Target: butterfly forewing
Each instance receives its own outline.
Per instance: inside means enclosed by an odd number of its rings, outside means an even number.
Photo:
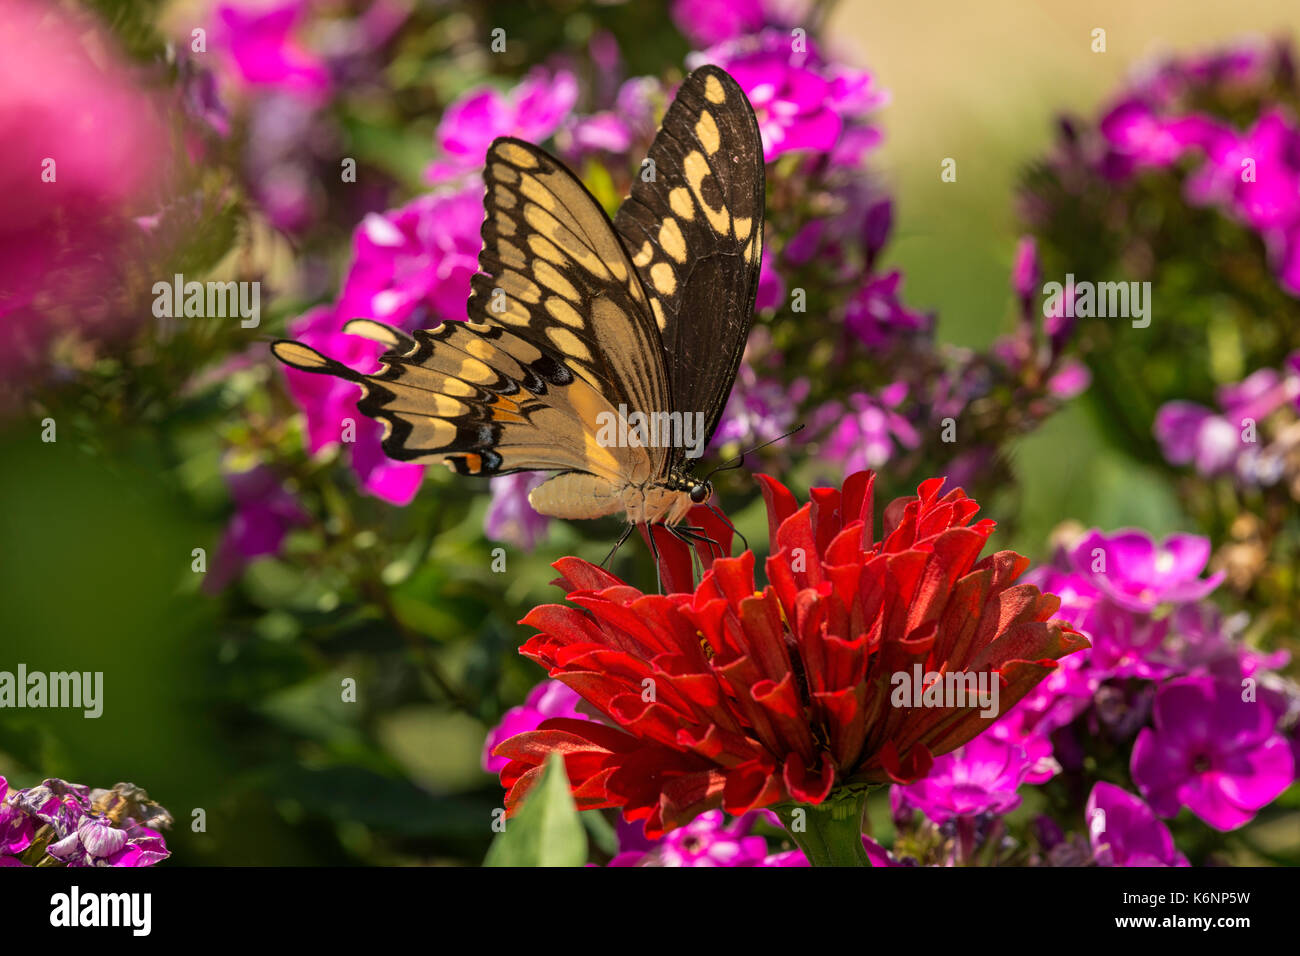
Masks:
[[[742,356],[752,318],[759,277],[765,196],[763,152],[755,115],[742,90],[724,70],[708,65],[693,72],[682,84],[649,151],[654,176],[640,175],[615,219],[615,227],[628,250],[651,299],[651,311],[661,332],[674,411],[705,413],[706,434],[711,436],[722,414]]]
[[[489,150],[484,174],[486,189],[480,275],[473,277],[469,316],[498,323],[539,346],[554,348],[566,356],[568,365],[609,398],[612,404],[646,412],[669,410],[668,382],[647,295],[606,214],[578,179],[545,151],[521,140],[499,138]]]

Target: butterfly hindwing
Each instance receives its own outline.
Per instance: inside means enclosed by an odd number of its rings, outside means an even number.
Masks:
[[[711,436],[721,416],[744,352],[758,287],[765,200],[763,150],[754,111],[737,83],[719,67],[703,66],[683,80],[649,152],[655,176],[651,181],[638,177],[614,224],[643,280],[662,339],[674,411],[705,413],[706,435]]]
[[[398,461],[447,464],[461,474],[494,475],[533,470],[581,470],[618,485],[629,472],[647,474],[652,467],[644,449],[606,447],[596,440],[593,424],[603,413],[614,414],[605,397],[570,369],[555,349],[535,346],[504,327],[482,322],[449,322],[411,335],[370,320],[353,320],[344,329],[387,345],[379,372],[362,374],[297,342],[275,342],[274,353],[284,363],[304,371],[329,374],[356,382],[364,389],[357,409],[385,424],[383,450]]]

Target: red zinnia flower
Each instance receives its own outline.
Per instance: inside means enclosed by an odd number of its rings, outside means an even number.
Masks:
[[[891,676],[920,664],[925,672],[993,673],[1000,679],[999,714],[1013,706],[1067,654],[1089,645],[1065,621],[1049,621],[1061,602],[1029,584],[1014,585],[1029,561],[1010,550],[977,559],[995,523],[987,519],[968,526],[979,506],[958,488],[940,497],[943,479],[931,479],[884,510],[883,540],[873,541],[872,472],[848,477],[842,489],[812,489],[812,501],[799,509],[793,495],[777,481],[760,475],[772,538],[765,589],[755,593],[753,552],[712,561],[695,592],[648,596],[594,565],[570,556],[555,563],[572,604],[538,606],[522,622],[541,631],[520,649],[603,713],[606,722],[555,718],[500,744],[494,752],[511,760],[500,774],[512,813],[554,752],[562,754],[579,809],[621,807],[627,821],[642,819],[651,838],[719,805],[730,814],[792,801],[819,805],[839,786],[912,781],[927,774],[934,757],[952,751],[986,729],[998,717],[981,717],[979,707],[891,707]],[[665,581],[681,583],[685,546],[663,561]]]

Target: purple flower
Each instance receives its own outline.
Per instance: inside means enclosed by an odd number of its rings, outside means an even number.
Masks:
[[[343,322],[356,317],[370,318],[410,330],[429,327],[443,320],[465,320],[471,276],[476,272],[483,212],[480,187],[447,194],[423,195],[396,209],[366,216],[353,235],[354,259],[345,280],[337,309]]]
[[[273,89],[288,92],[314,105],[321,104],[328,98],[331,84],[327,68],[320,59],[300,45],[292,35],[307,7],[305,0],[289,0],[269,8],[228,3],[217,6],[216,14],[221,24],[218,41],[226,56],[233,76],[248,87]]]
[[[1176,657],[1165,648],[1164,642],[1169,630],[1169,618],[1156,618],[1107,601],[1099,603],[1087,620],[1087,631],[1093,644],[1089,654],[1088,665],[1094,675],[1102,679],[1136,677],[1148,680],[1156,680],[1169,676],[1177,670]]]
[[[364,490],[393,504],[406,505],[412,500],[423,478],[424,466],[397,462],[384,455],[381,445],[382,425],[355,410],[360,391],[356,385],[331,376],[315,375],[286,367],[284,371],[289,393],[306,417],[308,450],[314,454],[322,449],[344,443],[350,448],[351,463]],[[295,338],[359,371],[374,372],[383,346],[368,339],[343,333],[337,312],[331,305],[310,310],[289,326],[289,332]]]
[[[556,140],[563,156],[576,165],[592,154],[603,154],[625,158],[637,142],[648,143],[656,129],[655,118],[656,110],[666,97],[662,82],[653,77],[635,77],[624,82],[619,88],[612,108],[584,116],[572,116],[556,134]]]
[[[1165,683],[1158,690],[1154,705],[1154,727],[1140,731],[1130,760],[1133,779],[1157,815],[1173,817],[1184,807],[1221,832],[1235,829],[1252,820],[1258,810],[1281,794],[1294,780],[1294,761],[1287,739],[1277,732],[1274,711],[1257,701],[1243,701],[1240,686],[1216,681],[1209,677],[1187,677]]]
[[[439,124],[436,140],[443,157],[429,166],[424,175],[429,182],[439,183],[475,172],[482,166],[491,142],[499,136],[513,136],[532,142],[543,142],[554,134],[571,112],[577,100],[578,88],[576,77],[567,70],[550,71],[540,67],[535,69],[508,93],[504,94],[492,88],[482,88],[469,92],[448,106]]]
[[[1230,682],[1238,682],[1243,678],[1255,677],[1265,671],[1283,669],[1290,660],[1290,654],[1285,649],[1266,654],[1253,648],[1240,639],[1240,632],[1249,621],[1243,613],[1227,619],[1217,607],[1208,602],[1180,606],[1172,615],[1171,636],[1168,642],[1170,653],[1176,657],[1181,671],[1192,674],[1208,674]],[[1284,703],[1278,711],[1285,713],[1287,708]]]
[[[1096,863],[1102,866],[1135,867],[1160,866],[1188,867],[1188,860],[1177,850],[1167,827],[1140,798],[1112,784],[1103,781],[1095,784],[1086,803],[1085,817],[1088,822],[1089,839]]]
[[[1292,295],[1300,298],[1300,221],[1273,237],[1271,244],[1274,262],[1280,284]],[[1300,397],[1296,401],[1300,405]]]
[[[791,36],[783,31],[769,29],[755,36],[726,41],[688,59],[691,67],[714,62],[728,71],[746,93],[757,115],[766,161],[771,161],[790,151],[830,151],[839,140],[845,116],[853,117],[879,105],[884,99],[874,88],[869,73],[827,66],[820,58],[810,40],[806,40],[806,52],[796,52]]]
[[[846,306],[845,324],[861,343],[871,350],[891,344],[901,336],[914,332],[929,332],[933,324],[931,316],[906,308],[899,295],[903,275],[896,270],[887,274],[872,276],[865,282]]]
[[[773,440],[789,431],[797,421],[799,405],[809,392],[810,386],[806,379],[797,379],[788,385],[776,378],[761,377],[748,362],[743,362],[723,415],[713,438],[711,447],[718,448],[734,443],[745,449]]]
[[[233,580],[249,562],[258,557],[277,554],[285,537],[291,528],[308,522],[309,517],[294,496],[286,490],[280,478],[272,468],[260,465],[248,470],[227,474],[226,479],[236,510],[224,534],[211,569],[204,581],[204,589],[210,593],[221,590]]]
[[[549,518],[533,509],[528,499],[529,493],[551,477],[547,472],[520,472],[520,473],[491,478],[491,499],[485,519],[485,534],[489,539],[508,543],[530,552],[544,537],[549,526]]]
[[[761,256],[759,281],[755,305],[755,310],[776,309],[780,307],[785,300],[786,290],[785,283],[777,271],[768,247],[764,245]]]
[[[1091,584],[1119,606],[1133,611],[1150,612],[1162,603],[1182,603],[1199,600],[1213,591],[1224,578],[1222,572],[1205,579],[1199,577],[1210,557],[1210,541],[1196,535],[1176,534],[1157,545],[1144,531],[1124,529],[1109,536],[1095,530],[1085,535],[1072,550],[1071,558],[1075,571],[1089,578]]]
[[[507,710],[498,724],[487,734],[481,760],[485,772],[496,774],[509,762],[507,758],[492,756],[492,751],[500,742],[519,734],[535,730],[543,720],[559,717],[579,719],[589,719],[587,715],[577,710],[582,698],[566,685],[556,680],[545,680],[530,691],[524,704]]]
[[[1154,424],[1154,432],[1166,459],[1172,464],[1184,465],[1194,462],[1198,472],[1208,478],[1229,471],[1241,450],[1240,432],[1228,420],[1197,404],[1183,401],[1172,401],[1163,405],[1157,412]]]
[[[1054,756],[1049,729],[1045,724],[1041,729],[1038,725],[1038,714],[1018,704],[994,723],[986,733],[994,739],[1021,747],[1025,752],[1029,767],[1022,782],[1027,784],[1038,785],[1046,782],[1060,772],[1061,768]]]
[[[1017,791],[1035,764],[1020,744],[985,735],[975,738],[957,750],[936,758],[928,775],[912,784],[892,788],[902,805],[910,805],[919,809],[934,822],[942,824],[956,817],[974,817],[984,813],[1005,814],[1020,805],[1020,798]]]
[[[759,814],[753,813],[729,822],[721,810],[712,810],[702,814],[690,823],[666,834],[647,849],[637,846],[623,850],[610,862],[609,866],[720,867],[762,866],[767,858],[767,843],[763,837],[747,835]]]
[[[1134,168],[1169,166],[1194,147],[1207,148],[1219,141],[1223,134],[1222,126],[1207,117],[1195,116],[1169,118],[1156,115],[1147,103],[1131,99],[1119,103],[1101,119],[1100,130],[1117,154],[1112,158],[1113,168],[1126,174]]]
[[[863,393],[853,393],[845,405],[833,402],[814,413],[815,424],[828,420],[835,423],[822,448],[822,459],[837,462],[847,475],[860,470],[877,469],[894,457],[895,446],[910,449],[919,446],[920,438],[910,422],[896,410],[907,397],[907,383],[894,383],[881,391],[878,399]]]
[[[869,861],[872,867],[901,867],[909,864],[896,860],[892,853],[864,834],[862,841]],[[770,855],[757,866],[768,867],[810,867],[808,860],[801,850],[795,849]]]
[[[1032,236],[1024,236],[1017,242],[1011,276],[1013,290],[1028,309],[1028,304],[1037,293],[1042,277],[1041,265],[1039,260],[1036,241]]]
[[[1047,391],[1058,400],[1065,401],[1080,394],[1088,388],[1091,382],[1091,373],[1087,366],[1080,361],[1071,358],[1063,361],[1049,379],[1047,385]]]
[[[791,26],[798,23],[807,11],[807,0],[710,0],[674,0],[671,9],[671,17],[683,34],[693,43],[704,46],[712,45],[744,35],[758,32],[768,25]]]
[[[1246,224],[1259,231],[1290,225],[1300,216],[1300,133],[1279,110],[1271,110],[1260,116],[1251,130],[1239,137],[1225,130],[1212,142],[1207,161],[1187,182],[1187,194],[1192,201],[1203,204],[1213,202],[1226,205]]]

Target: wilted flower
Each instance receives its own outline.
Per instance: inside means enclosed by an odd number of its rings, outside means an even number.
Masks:
[[[0,849],[0,865],[25,865],[108,866],[127,867],[152,865],[170,855],[164,840],[154,827],[170,827],[172,816],[134,784],[120,783],[110,790],[94,789],[53,778],[35,787],[7,794],[7,784],[0,776],[0,835],[7,834],[6,842]]]
[[[858,472],[839,489],[816,489],[803,509],[783,485],[762,476],[772,541],[765,588],[756,594],[752,553],[714,560],[695,592],[646,596],[603,570],[573,557],[556,562],[572,602],[585,610],[551,604],[535,609],[523,621],[541,631],[520,650],[580,693],[609,723],[555,719],[501,744],[495,752],[511,760],[502,773],[509,813],[516,809],[553,751],[562,753],[579,808],[621,807],[626,820],[644,820],[652,838],[718,806],[734,815],[788,801],[821,804],[836,787],[914,780],[927,774],[935,757],[956,749],[990,725],[977,706],[919,707],[890,705],[890,674],[911,669],[996,673],[1004,712],[1056,667],[1056,659],[1086,646],[1086,640],[1061,622],[1048,621],[1060,602],[1031,586],[1014,584],[1029,562],[1010,551],[976,560],[994,525],[988,520],[969,525],[978,506],[958,489],[940,497],[941,479],[924,482],[916,495],[886,507],[882,541],[873,540],[873,475]]]
[[[1222,831],[1234,830],[1250,821],[1260,809],[1281,794],[1294,780],[1294,763],[1287,739],[1276,730],[1276,714],[1261,702],[1244,700],[1240,685],[1219,682],[1209,677],[1189,677],[1167,682],[1158,689],[1154,705],[1154,728],[1142,729],[1132,751],[1131,776],[1156,813],[1171,818],[1184,806],[1210,825]]]

